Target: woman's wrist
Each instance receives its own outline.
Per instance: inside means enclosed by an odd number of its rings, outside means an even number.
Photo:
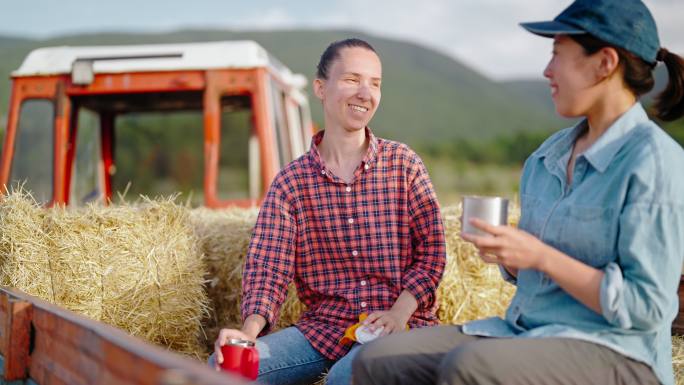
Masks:
[[[266,324],[266,319],[262,316],[257,314],[253,314],[246,318],[241,331],[248,336],[253,340],[256,340],[257,337]]]
[[[536,266],[536,270],[549,275],[550,261],[555,256],[554,252],[555,250],[540,240],[534,252],[537,261]]]
[[[408,290],[404,290],[400,295],[393,305],[390,310],[403,320],[407,322],[416,310],[418,306],[417,300],[415,298]]]

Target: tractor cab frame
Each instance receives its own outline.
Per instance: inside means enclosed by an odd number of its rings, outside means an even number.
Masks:
[[[257,205],[280,168],[306,151],[313,130],[307,98],[304,90],[307,79],[292,72],[254,41],[228,41],[222,42],[158,45],[40,48],[31,52],[13,75],[7,127],[0,164],[0,184],[7,189],[19,183],[45,205],[77,205],[92,201],[110,202],[123,189],[122,183],[135,186],[150,179],[117,181],[117,172],[147,168],[182,170],[187,179],[200,179],[192,193],[201,196],[201,203],[210,208]],[[172,151],[157,150],[154,156],[135,158],[136,164],[125,166],[133,158],[125,148],[140,145],[142,140],[135,131],[145,129],[129,117],[152,113],[157,131],[148,140],[147,148],[156,148],[158,137],[168,132],[178,119],[164,119],[164,115],[186,111],[195,117],[188,118],[175,142],[196,142],[197,164],[191,163],[192,155],[180,150]],[[230,165],[230,171],[239,176],[231,179],[225,159],[242,158]],[[124,122],[129,136],[118,135]],[[163,164],[157,157],[174,160]],[[235,119],[229,115],[237,112],[239,116]],[[230,143],[235,138],[240,138],[239,143]]]

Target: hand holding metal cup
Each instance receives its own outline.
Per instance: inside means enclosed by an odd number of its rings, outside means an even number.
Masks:
[[[478,250],[483,262],[503,265],[510,274],[516,275],[519,269],[533,269],[544,272],[544,261],[548,260],[547,256],[556,252],[553,248],[545,244],[535,236],[519,228],[507,225],[508,199],[495,197],[463,197],[463,213],[462,218],[463,230],[461,234],[462,239],[473,244]]]
[[[462,200],[462,217],[461,215],[462,234],[482,236],[489,236],[489,234],[473,226],[469,221],[473,218],[477,218],[485,222],[496,226],[503,225],[507,225],[508,221],[508,199],[500,197],[474,196],[464,196]]]

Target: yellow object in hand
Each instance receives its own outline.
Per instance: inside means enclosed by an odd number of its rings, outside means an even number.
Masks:
[[[375,330],[371,330],[367,325],[363,325],[363,321],[368,317],[368,313],[361,313],[359,316],[359,322],[347,328],[343,336],[340,341],[341,344],[351,344],[356,342],[361,344],[369,342],[379,337],[384,329],[383,325]],[[406,329],[409,329],[407,324]]]

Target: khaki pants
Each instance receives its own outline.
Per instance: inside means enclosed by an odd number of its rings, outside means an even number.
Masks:
[[[515,339],[478,337],[461,334],[459,326],[440,326],[414,330],[385,337],[362,347],[353,364],[353,385],[405,384],[409,385],[428,384],[466,384],[470,385],[503,384],[519,385],[586,384],[607,385],[616,384],[655,385],[660,383],[647,365],[630,359],[608,348],[593,343],[563,338]]]

